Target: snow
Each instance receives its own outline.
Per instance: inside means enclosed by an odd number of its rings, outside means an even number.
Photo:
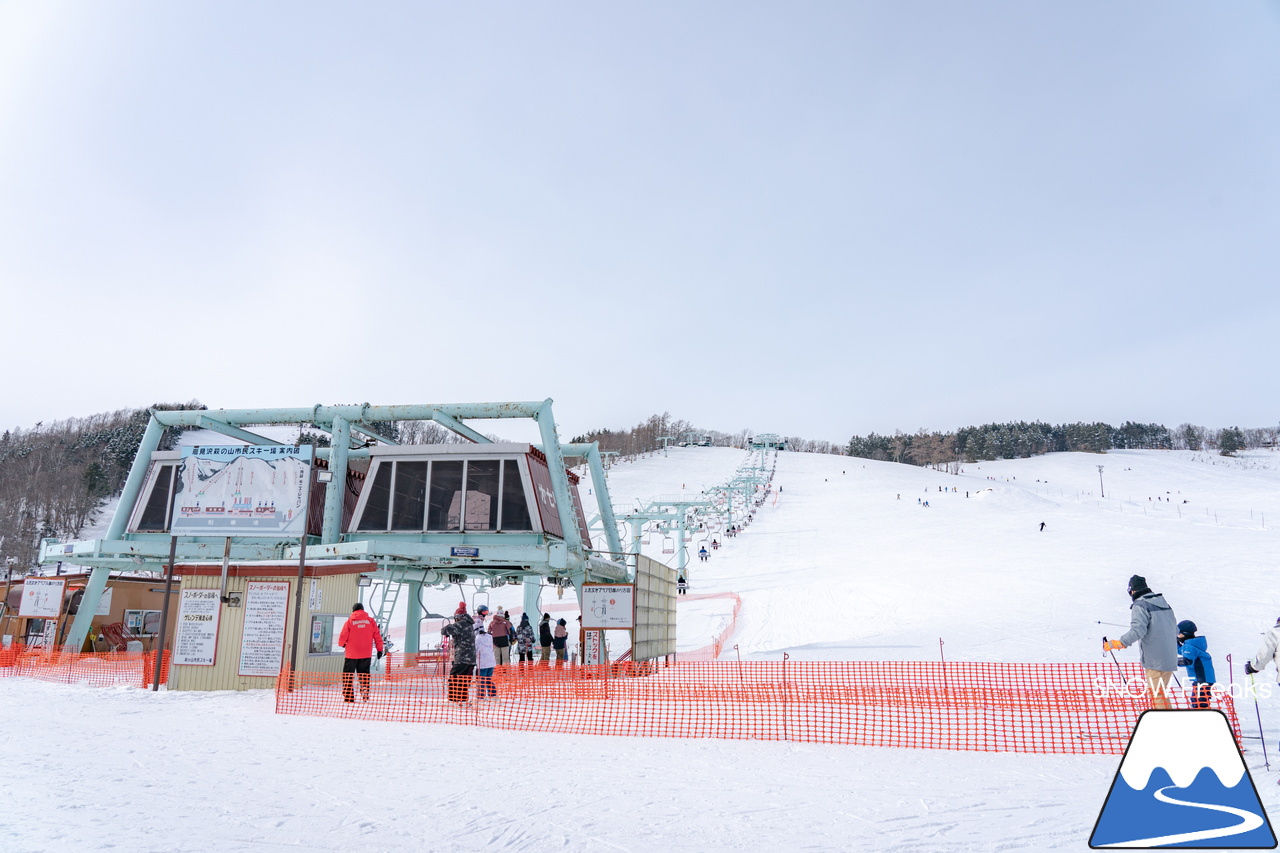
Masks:
[[[271,694],[175,693],[54,685],[13,678],[0,680],[7,788],[16,794],[0,823],[4,850],[127,849],[131,851],[314,850],[750,850],[761,849],[959,851],[1084,849],[1119,764],[1119,756],[1037,756],[726,741],[568,736],[441,726],[276,716]],[[1262,451],[1232,460],[1192,452],[1114,451],[1105,455],[1069,454],[969,465],[961,475],[845,457],[779,453],[774,493],[745,532],[687,570],[692,594],[679,602],[679,647],[704,648],[728,622],[734,601],[719,594],[737,593],[744,602],[727,658],[845,660],[1099,661],[1102,634],[1122,634],[1128,620],[1127,577],[1142,573],[1179,616],[1198,622],[1224,682],[1250,658],[1280,611],[1272,577],[1280,524],[1280,456]],[[615,505],[633,505],[661,494],[697,494],[730,478],[747,453],[723,448],[671,448],[668,454],[612,467],[608,484]],[[1256,712],[1271,735],[1280,730],[1277,693],[1237,702],[1245,736],[1257,736]],[[1254,740],[1247,740],[1246,761],[1267,809],[1280,816],[1280,791]],[[449,614],[458,601],[458,590],[433,591],[427,609]],[[490,602],[519,610],[520,587],[491,592]],[[572,620],[572,600],[545,593],[542,609],[559,604]],[[656,538],[646,552],[666,560]]]

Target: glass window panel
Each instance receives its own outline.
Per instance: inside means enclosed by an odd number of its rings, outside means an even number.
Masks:
[[[390,503],[390,484],[392,472],[392,463],[388,461],[379,461],[373,483],[367,486],[369,493],[357,530],[362,531],[383,531],[387,529],[388,511]]]
[[[499,475],[501,460],[470,460],[467,464],[467,490],[465,516],[465,530],[494,530],[498,529]]]
[[[459,530],[461,525],[463,461],[436,461],[432,466],[427,530],[436,531]]]
[[[424,461],[400,461],[396,463],[395,491],[392,509],[391,530],[422,531],[426,498],[427,469],[428,463]]]
[[[159,466],[148,500],[138,524],[138,531],[166,531],[166,517],[171,503],[170,498],[173,471],[176,466],[169,464]]]
[[[511,531],[531,531],[533,527],[522,481],[519,465],[517,461],[508,459],[504,461],[505,468],[504,473],[501,529]]]

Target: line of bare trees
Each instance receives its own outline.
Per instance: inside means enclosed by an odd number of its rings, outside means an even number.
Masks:
[[[5,430],[0,436],[0,567],[7,565],[10,557],[18,570],[34,566],[41,538],[73,538],[95,520],[103,499],[121,490],[149,420],[149,411],[126,409],[49,423],[40,422],[30,429]],[[154,408],[167,409],[206,408],[196,401],[184,404],[159,404]],[[163,449],[174,446],[180,430],[167,430],[162,440]]]

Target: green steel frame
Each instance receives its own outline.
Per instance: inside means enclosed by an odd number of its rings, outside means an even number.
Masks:
[[[85,595],[65,642],[73,646],[82,645],[111,569],[164,571],[172,538],[166,533],[128,533],[126,527],[145,483],[150,464],[166,427],[199,427],[259,446],[281,443],[244,427],[281,424],[312,424],[331,433],[332,446],[316,453],[327,460],[334,477],[327,483],[320,536],[307,538],[307,562],[344,559],[368,560],[380,566],[376,576],[387,582],[409,584],[409,620],[416,636],[418,592],[422,585],[448,586],[458,574],[483,583],[515,574],[538,582],[525,584],[525,608],[536,610],[542,578],[569,579],[579,590],[585,581],[619,582],[629,577],[597,443],[561,445],[556,429],[550,398],[539,402],[456,404],[327,406],[190,411],[153,411],[111,522],[102,540],[65,542],[49,539],[42,542],[41,563],[64,561],[93,567]],[[523,535],[478,533],[436,534],[411,539],[393,534],[348,533],[341,530],[342,504],[349,460],[369,457],[366,438],[392,444],[370,429],[375,422],[431,420],[473,442],[491,443],[463,420],[512,419],[536,420],[542,441],[538,448],[546,455],[564,539],[538,534]],[[582,540],[573,507],[565,459],[568,455],[587,459],[600,509],[599,522],[608,549],[591,549]],[[300,542],[232,538],[230,552],[231,561],[300,559]],[[222,559],[226,540],[222,537],[179,537],[175,546],[178,562]],[[453,557],[451,550],[456,545],[479,546],[480,558]],[[361,437],[353,447],[353,432]]]

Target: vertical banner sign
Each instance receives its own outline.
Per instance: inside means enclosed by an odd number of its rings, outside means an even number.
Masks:
[[[177,665],[214,666],[220,613],[220,592],[216,589],[187,589],[181,591],[181,600],[171,663]]]
[[[95,614],[97,616],[110,616],[111,614],[113,588],[108,586],[104,589]]]
[[[586,630],[584,641],[584,664],[589,666],[592,665],[599,665],[603,663],[602,654],[602,631],[596,630]]]
[[[173,536],[202,536],[300,538],[305,528],[313,448],[309,444],[298,447],[237,445],[183,447],[171,525]]]
[[[286,582],[248,582],[244,607],[244,621],[240,655],[239,675],[275,677],[280,674],[283,661],[283,650],[288,609],[290,584]]]
[[[66,580],[26,578],[23,584],[19,615],[24,618],[60,618]]]

